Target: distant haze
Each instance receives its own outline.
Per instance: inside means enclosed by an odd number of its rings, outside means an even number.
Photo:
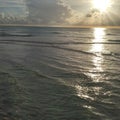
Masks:
[[[105,12],[101,14],[100,12],[94,9],[93,8],[92,4],[92,0],[0,0],[0,24],[30,24],[49,25],[59,25],[63,26],[64,25],[70,26],[74,25],[78,26],[83,25],[97,25],[116,26],[120,26],[120,14],[119,16],[120,8],[120,0],[111,0],[112,4],[110,8]]]

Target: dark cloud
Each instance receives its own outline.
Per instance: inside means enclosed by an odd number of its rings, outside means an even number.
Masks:
[[[64,6],[59,4],[58,3],[56,0],[27,0],[27,6],[29,10],[29,14],[28,21],[30,23],[47,24],[62,24],[64,23],[66,18],[70,16],[70,12],[67,7]]]

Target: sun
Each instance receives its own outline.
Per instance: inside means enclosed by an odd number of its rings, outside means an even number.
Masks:
[[[107,11],[107,10],[111,5],[111,1],[109,0],[93,0],[93,7],[101,12],[103,12]]]

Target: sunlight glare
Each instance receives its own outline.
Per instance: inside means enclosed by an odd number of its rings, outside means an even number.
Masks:
[[[105,28],[94,28],[94,38],[96,39],[93,39],[93,43],[100,43],[100,44],[93,44],[91,51],[94,52],[101,52],[103,48],[103,44],[101,44],[102,41],[103,43],[103,41],[105,34]]]
[[[93,32],[94,37],[93,42],[94,43],[91,47],[91,50],[89,50],[97,55],[95,57],[94,55],[92,61],[95,67],[91,70],[89,71],[94,72],[102,72],[103,70],[102,64],[103,62],[103,58],[102,54],[104,50],[104,44],[103,44],[105,37],[105,30],[107,29],[103,28],[94,28],[94,34]],[[99,82],[100,77],[96,76],[95,74],[91,74],[91,77],[95,79],[96,82]]]
[[[93,0],[93,7],[101,12],[105,12],[111,5],[111,1],[109,0]]]

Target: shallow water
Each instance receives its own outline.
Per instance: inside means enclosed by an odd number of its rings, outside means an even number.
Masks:
[[[119,120],[120,118],[120,51],[120,29],[96,28],[60,28],[38,27],[0,27],[0,119],[3,120]]]

